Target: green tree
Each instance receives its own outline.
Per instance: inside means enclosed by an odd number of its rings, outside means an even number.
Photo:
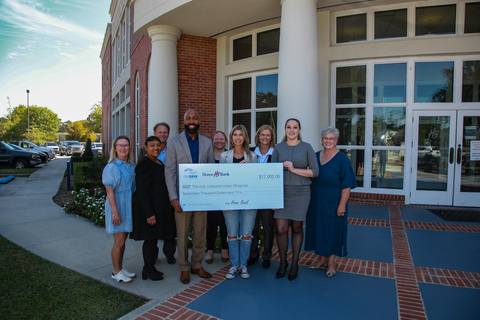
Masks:
[[[68,126],[73,122],[69,120],[68,120],[64,122],[62,122],[60,123],[58,131],[60,133],[66,133],[67,131]]]
[[[87,120],[89,124],[90,129],[95,133],[102,133],[102,106],[100,101],[92,106],[91,111],[87,118]]]
[[[85,149],[82,155],[82,157],[89,158],[89,157],[93,157],[93,154],[91,146],[91,139],[87,139],[86,146],[85,144]]]
[[[30,133],[27,129],[28,125],[28,116],[27,107],[20,105],[16,107],[7,109],[8,113],[0,122],[1,126],[0,131],[0,139],[8,141],[15,142],[26,139],[36,143],[42,143],[56,139],[56,135],[60,122],[58,115],[46,107],[39,107],[35,105],[29,107]]]
[[[95,141],[96,137],[95,133],[88,128],[88,121],[84,120],[79,120],[81,121],[76,121],[70,124],[67,129],[67,140],[74,140],[78,141],[85,142],[89,139]]]

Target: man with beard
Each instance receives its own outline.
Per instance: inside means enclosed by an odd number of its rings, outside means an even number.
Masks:
[[[178,173],[178,165],[184,163],[214,163],[214,155],[211,140],[199,134],[198,135],[199,123],[199,115],[195,110],[189,109],[184,116],[184,123],[185,131],[169,139],[165,162],[165,177],[171,203],[175,211],[175,217],[177,232],[178,262],[181,270],[180,281],[185,284],[190,283],[190,273],[197,274],[203,278],[210,278],[211,274],[204,270],[202,266],[202,262],[205,251],[206,231],[207,211],[202,211],[184,212],[179,202]],[[193,219],[192,253],[191,264],[188,259],[188,246],[187,246],[190,222]]]

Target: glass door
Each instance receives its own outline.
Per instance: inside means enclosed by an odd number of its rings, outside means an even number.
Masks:
[[[469,206],[480,207],[480,111],[464,111],[458,111],[458,118],[457,133],[455,149],[455,173],[454,202],[454,206]]]
[[[412,146],[411,191],[410,200],[412,204],[452,205],[453,201],[454,183],[454,173],[455,169],[454,154],[456,127],[456,111],[414,111],[413,124],[414,129]]]

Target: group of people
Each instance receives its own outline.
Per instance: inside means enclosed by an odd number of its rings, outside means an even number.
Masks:
[[[222,262],[230,260],[231,266],[225,278],[232,279],[238,274],[243,278],[250,278],[247,266],[252,265],[259,260],[258,240],[261,220],[264,234],[263,267],[269,269],[273,246],[275,221],[280,262],[275,278],[284,278],[288,268],[287,256],[289,240],[288,231],[292,231],[292,259],[288,280],[294,280],[298,274],[298,265],[303,239],[304,222],[306,221],[305,250],[313,250],[320,256],[309,268],[314,269],[326,269],[326,276],[331,277],[336,273],[335,257],[347,255],[346,239],[347,235],[348,207],[347,203],[351,189],[356,187],[355,176],[348,157],[336,148],[339,132],[335,127],[328,127],[321,131],[323,150],[315,153],[311,145],[301,140],[301,122],[293,117],[285,122],[285,135],[281,143],[275,145],[275,134],[272,127],[263,124],[257,131],[254,139],[255,147],[249,148],[250,142],[247,129],[242,125],[234,125],[228,137],[221,131],[215,132],[212,140],[199,134],[199,114],[194,110],[188,110],[184,116],[184,131],[168,140],[170,131],[168,124],[159,122],[154,128],[154,135],[147,138],[141,153],[145,155],[135,164],[133,158],[133,149],[127,136],[119,136],[113,141],[109,162],[102,173],[107,195],[105,210],[106,231],[114,235],[114,244],[111,252],[113,267],[112,278],[120,282],[129,283],[137,275],[123,268],[123,257],[127,237],[144,241],[142,248],[144,263],[141,279],[162,280],[164,274],[156,269],[155,264],[159,253],[158,240],[164,240],[163,252],[169,265],[176,262],[174,255],[177,250],[178,264],[181,270],[180,281],[185,284],[190,283],[190,274],[196,274],[203,278],[210,278],[211,274],[201,267],[207,241],[206,263],[212,263],[217,230],[220,231]],[[184,211],[179,201],[178,174],[178,165],[185,163],[242,163],[284,163],[284,207],[258,210]],[[191,223],[193,228],[191,260],[189,259],[188,242]]]

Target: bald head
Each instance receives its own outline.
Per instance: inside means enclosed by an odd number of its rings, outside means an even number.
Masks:
[[[184,118],[184,125],[185,129],[189,135],[193,137],[196,136],[199,128],[199,116],[197,111],[196,110],[190,109],[185,113]]]

